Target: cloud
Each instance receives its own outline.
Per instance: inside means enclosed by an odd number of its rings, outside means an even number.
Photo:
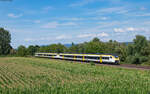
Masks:
[[[114,31],[117,32],[124,32],[126,31],[121,28],[114,28]]]
[[[91,18],[93,20],[108,20],[110,18],[106,17],[95,17]],[[89,19],[90,21],[90,17]]]
[[[91,37],[94,35],[92,34],[81,34],[76,37],[80,38],[84,38]]]
[[[34,23],[40,23],[42,21],[38,20],[35,20]]]
[[[59,20],[72,21],[79,21],[84,20],[84,18],[80,18],[79,16],[79,18],[75,17],[70,18],[72,17],[62,17],[60,18],[56,18],[54,19]]]
[[[141,6],[140,10],[146,10],[148,8],[142,7]]]
[[[9,16],[8,17],[14,18],[18,18],[24,15],[20,14],[15,14],[11,13],[7,15]]]
[[[31,42],[35,41],[35,40],[31,38],[27,38],[23,40],[26,42]]]
[[[96,14],[100,15],[107,14],[113,14],[111,13],[120,14],[125,14],[129,12],[129,11],[130,10],[125,7],[111,7],[107,8],[103,8],[99,9],[93,11],[93,10],[88,12],[87,14],[93,14],[91,15]]]
[[[55,28],[60,24],[57,22],[50,22],[42,26],[42,28]]]
[[[99,34],[96,36],[102,37],[106,37],[110,36],[106,33],[103,32]]]
[[[24,41],[27,42],[31,42],[44,41],[49,41],[53,39],[54,38],[48,37],[43,37],[39,38],[25,38]]]
[[[72,37],[68,35],[59,35],[61,36],[57,36],[56,39],[57,40],[66,39],[70,39]]]
[[[55,22],[50,22],[42,26],[42,28],[57,28],[59,26],[73,26],[78,25],[76,23],[72,22],[61,23]]]
[[[137,31],[138,29],[131,27],[130,27],[125,30],[127,31]]]
[[[47,41],[60,40],[65,40],[73,38],[71,37],[73,36],[62,34],[64,35],[60,35],[53,37],[47,37],[33,38],[25,38],[24,41],[27,42],[34,42],[43,41]]]
[[[137,14],[134,16],[150,16],[150,13],[144,13],[142,14]]]
[[[71,7],[77,7],[86,5],[91,3],[98,2],[102,2],[106,1],[104,2],[115,3],[120,3],[121,0],[79,0],[81,1],[77,0],[79,1],[69,5]]]
[[[132,27],[128,27],[126,28],[114,28],[115,33],[116,32],[121,32],[119,33],[131,31],[133,32],[134,31],[142,31],[146,32],[148,30],[144,28],[136,28]]]
[[[109,35],[109,34],[102,32],[103,33],[95,34],[89,34],[91,33],[87,34],[81,34],[76,37],[80,38],[84,38],[93,37],[91,38],[96,37],[108,37]]]
[[[68,6],[72,7],[83,6],[90,3],[97,1],[99,0],[81,0],[81,1],[74,3]]]
[[[55,9],[51,6],[47,6],[43,8],[42,7],[42,12],[46,13],[47,12],[53,9]]]
[[[78,25],[76,23],[72,22],[66,22],[68,23],[63,23],[58,25],[65,26],[73,26]]]

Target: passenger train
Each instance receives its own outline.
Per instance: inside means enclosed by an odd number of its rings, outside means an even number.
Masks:
[[[43,57],[56,59],[69,60],[81,61],[94,62],[104,63],[119,64],[120,62],[120,60],[118,56],[109,54],[70,54],[58,53],[60,54],[56,53],[35,53],[35,57]]]

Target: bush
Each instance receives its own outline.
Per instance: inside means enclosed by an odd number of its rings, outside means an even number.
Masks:
[[[140,60],[140,56],[136,55],[137,56],[129,56],[127,57],[125,62],[127,63],[134,64],[141,64]]]
[[[141,64],[140,59],[140,57],[138,56],[133,56],[131,63],[134,64]]]
[[[126,63],[131,63],[133,56],[127,56],[125,62]]]
[[[148,60],[148,58],[144,56],[143,56],[141,57],[140,58],[140,62],[147,62]]]
[[[147,62],[148,61],[148,57],[142,56],[138,55],[140,54],[134,54],[136,55],[132,56],[131,55],[126,58],[126,63],[137,64],[142,64],[143,62]]]

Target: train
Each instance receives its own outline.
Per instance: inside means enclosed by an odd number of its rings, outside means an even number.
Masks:
[[[35,57],[40,57],[49,58],[56,59],[69,60],[80,61],[93,62],[102,63],[106,63],[109,64],[107,63],[114,64],[120,64],[120,60],[118,56],[117,55],[107,54],[73,54],[59,53],[35,53]]]

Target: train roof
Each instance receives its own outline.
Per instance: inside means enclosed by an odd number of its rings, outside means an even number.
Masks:
[[[117,57],[119,55],[108,53],[47,53],[43,52],[42,54],[69,54],[67,55],[71,54],[70,55],[76,54],[77,55],[82,54],[86,55],[84,54],[89,55],[111,55]]]
[[[59,53],[62,54],[83,54],[96,55],[108,55],[119,56],[117,54],[105,53]]]

